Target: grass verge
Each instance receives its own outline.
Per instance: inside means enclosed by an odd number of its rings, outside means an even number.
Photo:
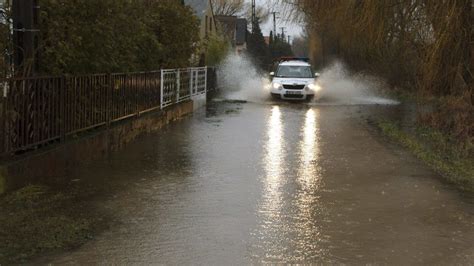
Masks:
[[[427,128],[417,128],[414,133],[406,133],[397,123],[390,121],[384,120],[377,122],[377,126],[384,134],[402,145],[409,150],[418,158],[424,161],[439,173],[449,182],[454,184],[462,190],[470,192],[474,192],[474,158],[452,144],[452,141],[441,133]]]
[[[0,197],[0,265],[22,263],[27,261],[37,255],[52,252],[71,249],[80,245],[91,238],[94,232],[98,230],[99,220],[94,218],[90,213],[86,213],[88,208],[83,207],[78,199],[82,196],[79,191],[55,192],[47,186],[29,186],[14,192]]]

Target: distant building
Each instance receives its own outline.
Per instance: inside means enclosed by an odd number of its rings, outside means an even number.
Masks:
[[[18,0],[16,1],[12,1],[12,10],[13,26],[14,30],[13,34],[14,50],[14,57],[13,62],[16,69],[26,75],[33,75],[36,71],[38,67],[39,51],[38,52],[39,44],[39,4],[38,0]]]
[[[247,49],[247,20],[242,18],[238,18],[235,16],[226,16],[220,15],[215,17],[222,32],[230,42],[235,49],[236,54],[240,54]]]
[[[190,6],[194,11],[197,16],[201,21],[200,30],[200,35],[202,40],[209,36],[209,35],[213,34],[217,32],[215,20],[211,0],[183,0],[183,4]]]
[[[267,46],[271,45],[270,44],[270,36],[264,36],[264,39]]]

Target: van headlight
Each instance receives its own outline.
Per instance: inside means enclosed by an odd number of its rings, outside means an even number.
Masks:
[[[309,83],[308,88],[314,92],[318,92],[322,89],[321,88],[319,85],[315,84],[310,84]]]
[[[282,84],[275,82],[273,84],[273,88],[276,89],[281,90],[282,88]]]

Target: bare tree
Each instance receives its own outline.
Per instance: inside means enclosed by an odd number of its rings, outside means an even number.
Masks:
[[[270,15],[270,10],[265,7],[261,6],[257,6],[256,9],[256,16],[259,21],[259,23],[265,23],[268,19]],[[247,3],[244,7],[242,16],[246,17],[249,22],[251,21],[252,13],[252,8],[251,4]]]
[[[428,98],[439,100],[439,106],[430,113],[421,115],[419,121],[424,124],[447,132],[464,147],[473,147],[474,139],[474,120],[470,114],[474,113],[474,69],[473,29],[472,24],[474,13],[473,0],[448,0],[444,1],[412,0],[277,0],[289,7],[293,7],[293,13],[297,18],[303,14],[310,37],[310,54],[314,61],[324,64],[326,58],[337,57],[343,58],[353,69],[368,71],[385,77],[392,86],[418,92]],[[474,148],[466,148],[472,152]]]
[[[245,6],[245,1],[243,0],[212,0],[213,8],[215,15],[219,15],[232,16],[240,15],[244,10]]]

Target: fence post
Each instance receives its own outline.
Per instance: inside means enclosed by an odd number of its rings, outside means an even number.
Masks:
[[[192,68],[190,68],[189,84],[190,96],[191,98],[193,95],[193,77],[194,72]]]
[[[180,69],[177,69],[176,77],[177,81],[176,82],[177,86],[176,97],[176,102],[178,103],[180,100]]]
[[[62,76],[61,78],[60,101],[60,142],[64,142],[66,141],[67,129],[67,121],[66,103],[68,86],[67,81],[67,76]]]
[[[136,112],[136,116],[139,117],[140,113],[140,101],[139,88],[138,84],[139,82],[137,79],[141,76],[142,79],[144,77],[140,74],[134,74],[136,75],[134,79],[133,85],[135,88],[135,94]],[[145,88],[146,86],[146,73],[144,74],[145,76]],[[140,82],[144,80],[141,79]]]
[[[164,87],[164,73],[163,69],[161,69],[161,73],[160,86],[160,109],[163,109],[163,103],[164,95],[163,97]]]
[[[199,77],[199,69],[195,69],[193,70],[194,74],[194,78],[193,83],[194,81],[193,88],[193,95],[197,94],[197,88]]]
[[[207,80],[208,68],[206,65],[205,70],[205,80],[204,93],[207,93]]]
[[[108,85],[106,88],[106,104],[105,108],[106,116],[106,127],[108,128],[110,127],[111,119],[111,114],[113,106],[113,91],[114,87],[112,83],[112,74],[110,73],[108,73],[107,77],[108,81]]]

